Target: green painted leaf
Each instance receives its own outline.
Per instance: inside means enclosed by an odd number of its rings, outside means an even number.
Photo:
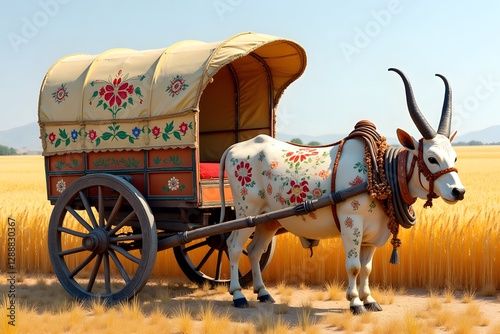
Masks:
[[[164,141],[167,141],[171,138],[167,135],[169,134],[164,133],[163,132],[162,137]]]
[[[102,134],[101,138],[104,140],[109,140],[113,135],[113,134],[109,132],[106,132]],[[98,138],[96,141],[96,143],[98,139],[99,140]]]
[[[96,107],[98,107],[102,105],[103,104],[103,100],[99,100]]]
[[[100,137],[99,139],[98,137],[95,142],[96,143],[96,147],[99,146],[99,145],[101,141]]]
[[[131,97],[128,98],[128,103],[132,105],[133,105],[133,98]]]
[[[116,133],[116,136],[121,139],[122,139],[122,140],[127,138],[128,136],[128,134],[124,131],[120,131]]]
[[[133,144],[134,144],[134,138],[131,136],[128,137],[130,143]]]
[[[125,108],[126,110],[127,104],[127,102],[124,102],[122,106],[124,110]],[[118,109],[117,112],[119,111]]]
[[[63,139],[67,139],[68,137],[68,136],[65,129],[59,129],[59,136]]]
[[[176,131],[173,132],[174,137],[178,139],[179,140],[183,139],[181,137],[181,136],[180,132]]]
[[[108,105],[105,103],[103,103],[103,107],[105,110],[108,109]]]
[[[171,123],[166,123],[165,132],[168,133],[172,132],[174,128],[174,121],[169,122]]]
[[[65,141],[65,146],[68,146],[69,145],[71,141],[70,138],[67,138]]]
[[[61,139],[57,139],[55,143],[55,147],[58,147],[61,143]]]

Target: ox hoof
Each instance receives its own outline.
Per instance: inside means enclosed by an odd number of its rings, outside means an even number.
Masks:
[[[234,306],[237,308],[248,308],[249,306],[249,304],[246,298],[241,298],[233,300]]]
[[[374,302],[370,303],[364,304],[364,306],[367,311],[376,312],[381,311],[383,310],[380,305],[376,302]]]
[[[269,295],[262,295],[264,296],[259,296],[258,299],[260,302],[271,303],[275,303],[275,300]]]
[[[350,306],[350,310],[353,315],[357,315],[361,314],[366,313],[366,310],[364,306],[362,305],[360,306]]]

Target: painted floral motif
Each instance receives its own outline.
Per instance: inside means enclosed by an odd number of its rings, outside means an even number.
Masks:
[[[166,192],[176,191],[180,191],[182,192],[186,187],[185,185],[181,183],[179,179],[177,177],[173,176],[167,182],[167,184],[162,186],[162,190]]]
[[[367,211],[372,212],[373,212],[373,209],[375,209],[377,205],[376,205],[375,201],[372,201],[369,206],[371,208]]]
[[[354,228],[353,234],[355,238],[354,237],[353,242],[355,245],[359,245],[360,244],[360,240],[359,240],[361,233],[359,229],[359,228],[355,227],[357,228]]]
[[[80,161],[76,159],[73,159],[71,162],[67,163],[64,161],[57,161],[54,167],[58,170],[63,170],[61,169],[65,168],[71,169],[78,168],[80,164]]]
[[[355,177],[354,180],[350,181],[349,184],[351,186],[353,186],[361,184],[363,181],[363,180],[359,175]]]
[[[326,180],[331,174],[331,170],[321,170],[320,172],[315,175],[318,175],[321,179]]]
[[[366,174],[367,172],[367,168],[365,164],[361,162],[357,162],[354,166],[353,168],[356,169],[360,173]]]
[[[252,178],[252,168],[248,162],[241,161],[236,167],[235,174],[235,176],[240,183],[242,187],[246,186],[244,185],[251,182]]]
[[[349,251],[347,255],[348,258],[356,258],[358,257],[358,253],[356,249],[353,249],[349,250]]]
[[[62,179],[60,180],[56,183],[56,190],[60,193],[62,193],[66,188],[66,182]]]
[[[98,97],[96,108],[101,107],[105,110],[111,112],[113,118],[116,119],[118,112],[127,108],[128,105],[134,105],[134,96],[139,99],[139,104],[142,104],[144,97],[139,86],[135,87],[129,81],[136,80],[142,81],[145,77],[144,75],[140,75],[130,78],[128,73],[122,76],[122,70],[119,70],[114,79],[110,77],[106,80],[96,80],[89,83],[92,87],[98,84],[104,84],[99,90],[94,91],[88,103],[92,105],[94,99]]]
[[[69,94],[65,83],[64,83],[59,87],[58,87],[56,91],[52,93],[52,96],[55,102],[59,104],[66,100],[64,99],[69,96]]]
[[[286,161],[290,164],[291,168],[295,164],[300,163],[306,161],[306,160],[310,162],[311,157],[314,156],[318,155],[318,153],[317,149],[305,147],[306,148],[300,148],[294,151],[289,151],[285,153]]]
[[[151,129],[148,130],[148,133],[152,133],[155,139],[161,138],[165,141],[171,140],[171,136],[175,137],[178,140],[182,140],[182,137],[186,135],[189,130],[193,130],[193,125],[191,121],[189,124],[182,122],[176,129],[175,126],[174,121],[168,122],[170,123],[165,123],[165,128],[161,129],[157,126],[155,126]]]
[[[146,126],[140,127],[136,126],[130,130],[130,133],[120,129],[122,127],[118,124],[114,123],[106,128],[110,131],[106,131],[99,135],[95,129],[91,129],[85,132],[85,136],[89,139],[91,143],[95,143],[96,147],[100,145],[104,141],[127,141],[132,144],[140,138],[141,134],[149,133],[153,135],[155,140],[161,138],[166,142],[172,139],[172,137],[178,140],[182,140],[182,137],[186,135],[189,130],[193,130],[193,125],[191,121],[189,124],[182,122],[176,130],[175,125],[175,121],[165,123],[163,130],[157,126],[150,128]]]
[[[352,228],[353,226],[353,219],[351,217],[347,217],[344,223],[345,227],[348,228]]]
[[[72,142],[76,142],[78,138],[81,134],[81,132],[75,129],[71,130],[70,134],[69,136],[66,130],[67,129],[58,129],[58,133],[52,132],[48,133],[50,134],[45,134],[45,138],[53,145],[58,148],[61,145],[68,146]]]
[[[354,211],[358,210],[360,206],[360,202],[356,199],[353,199],[351,202],[351,207],[352,207]]]
[[[170,85],[168,86],[166,90],[172,98],[180,94],[182,90],[183,91],[186,90],[189,86],[183,78],[182,76],[178,75],[176,75],[173,80],[170,81]]]
[[[92,162],[93,167],[97,169],[100,168],[121,167],[124,168],[139,168],[141,164],[139,160],[132,158],[125,159],[125,158],[118,159],[114,158],[100,158]]]
[[[291,188],[287,193],[287,195],[290,195],[289,201],[293,204],[294,203],[298,204],[303,202],[307,197],[307,193],[309,192],[308,181],[304,180],[303,181],[299,183],[294,180],[291,180],[290,183]]]

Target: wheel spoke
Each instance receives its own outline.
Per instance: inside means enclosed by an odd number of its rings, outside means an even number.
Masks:
[[[71,206],[67,205],[65,208],[82,226],[90,232],[94,230],[93,229],[74,209]]]
[[[70,278],[72,278],[76,275],[88,264],[92,261],[97,254],[98,253],[90,253],[88,257],[79,264],[69,275]]]
[[[205,240],[203,241],[198,243],[194,245],[192,245],[188,247],[184,248],[184,252],[186,252],[186,253],[193,250],[206,245],[208,244],[207,240]]]
[[[83,203],[90,220],[91,220],[94,229],[98,227],[98,225],[94,215],[88,199],[84,192],[83,191],[79,191],[79,194],[81,199]]]
[[[119,223],[111,230],[108,233],[109,236],[113,235],[126,224],[135,217],[136,217],[136,215],[135,211],[134,211],[129,214]]]
[[[104,256],[104,274],[105,288],[106,294],[111,294],[111,286],[110,269],[109,258],[108,253],[104,253],[103,258]]]
[[[83,238],[89,235],[86,233],[81,232],[77,231],[64,227],[60,226],[62,227],[58,227],[57,229],[59,232],[63,232],[71,235]]]
[[[92,272],[88,282],[86,290],[87,292],[91,292],[92,289],[95,282],[96,277],[98,273],[98,271],[102,261],[102,254],[98,254],[96,261],[92,270]]]
[[[206,262],[210,256],[211,256],[215,249],[214,248],[210,248],[210,249],[203,258],[199,264],[196,268],[197,271],[201,271],[200,270]]]
[[[219,250],[218,252],[217,263],[215,276],[215,280],[219,280],[222,268],[222,259],[223,251]]]
[[[109,252],[108,252],[111,258],[115,264],[119,271],[121,275],[127,284],[130,282],[130,278],[129,278],[128,274],[122,264],[118,258],[116,254],[113,250],[109,250]]]
[[[73,248],[62,251],[57,254],[60,256],[66,256],[72,254],[78,253],[87,250],[82,246],[74,248]]]
[[[110,245],[110,248],[115,251],[116,251],[131,261],[136,263],[138,264],[140,263],[140,259],[136,257],[129,253],[121,247],[120,247],[116,245]]]
[[[99,222],[99,227],[104,227],[104,199],[103,194],[102,187],[100,184],[98,187],[98,204]]]
[[[107,229],[111,228],[113,222],[117,213],[118,213],[120,209],[124,198],[122,194],[120,194],[108,218],[107,223],[105,227]]]

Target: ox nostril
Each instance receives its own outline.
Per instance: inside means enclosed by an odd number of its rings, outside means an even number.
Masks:
[[[463,188],[453,188],[452,191],[453,196],[459,200],[463,200],[465,192],[465,189]]]

